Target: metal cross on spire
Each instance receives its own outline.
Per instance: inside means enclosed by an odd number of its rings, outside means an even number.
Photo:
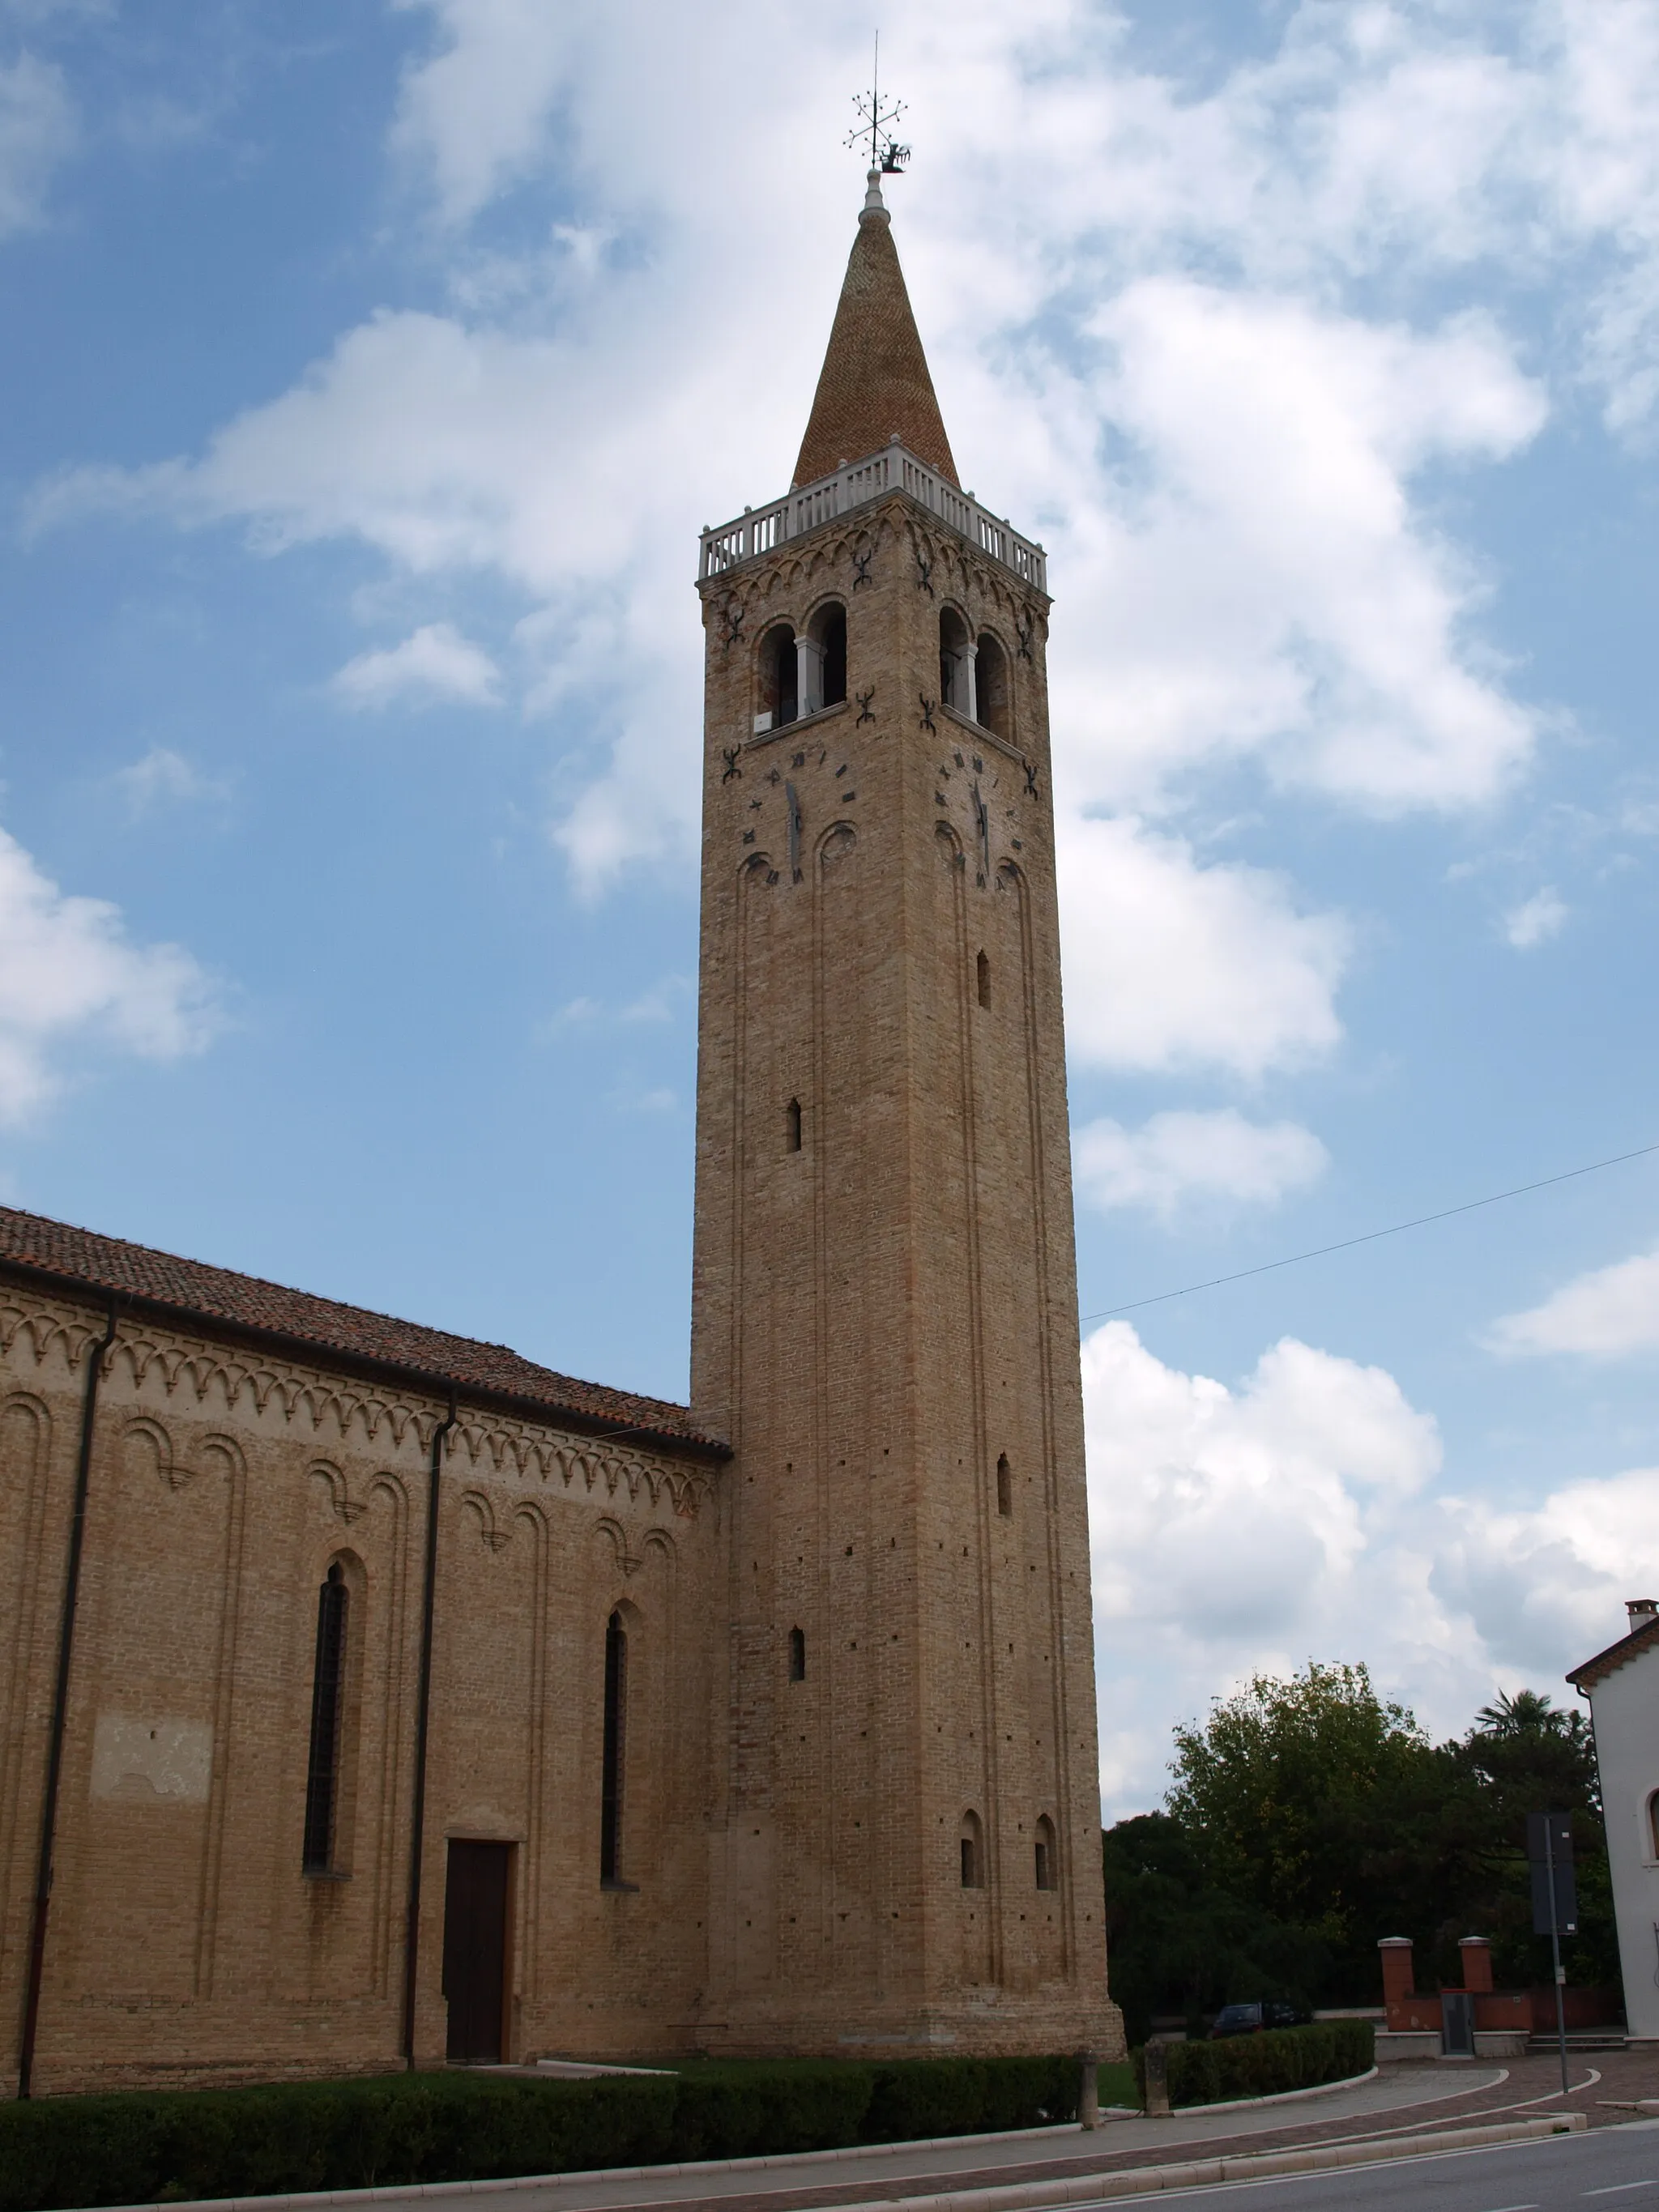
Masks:
[[[863,149],[867,145],[869,169],[891,174],[900,173],[910,157],[910,149],[896,141],[892,129],[904,111],[905,103],[895,100],[885,109],[882,106],[878,77],[879,40],[876,37],[871,92],[854,96],[854,105],[860,121],[844,142],[848,148]]]

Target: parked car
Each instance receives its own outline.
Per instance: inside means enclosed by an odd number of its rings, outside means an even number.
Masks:
[[[1220,2010],[1208,2033],[1212,2039],[1251,2033],[1305,2024],[1311,2017],[1309,2013],[1281,2000],[1264,2000],[1226,2005]]]

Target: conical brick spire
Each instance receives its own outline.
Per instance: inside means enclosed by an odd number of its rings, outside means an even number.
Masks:
[[[793,481],[807,484],[834,473],[842,462],[860,459],[888,444],[896,434],[903,445],[957,485],[959,482],[880,193],[878,171],[872,171]]]

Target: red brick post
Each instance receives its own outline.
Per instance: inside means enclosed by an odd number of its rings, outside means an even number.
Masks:
[[[1464,1989],[1473,1993],[1487,1994],[1493,1990],[1492,1969],[1489,1939],[1472,1935],[1460,1940],[1459,1948]]]
[[[1411,1997],[1414,1992],[1412,1939],[1401,1937],[1390,1937],[1379,1940],[1385,2005]]]

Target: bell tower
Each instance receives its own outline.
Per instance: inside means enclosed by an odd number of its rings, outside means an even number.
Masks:
[[[873,170],[790,493],[702,537],[706,720],[692,1401],[697,1421],[730,1439],[728,1645],[714,1718],[708,1975],[700,2034],[711,2050],[855,2055],[1121,2050],[1121,2027],[1106,1991],[1088,1546],[1044,659],[1048,607],[1043,553],[962,491]]]

